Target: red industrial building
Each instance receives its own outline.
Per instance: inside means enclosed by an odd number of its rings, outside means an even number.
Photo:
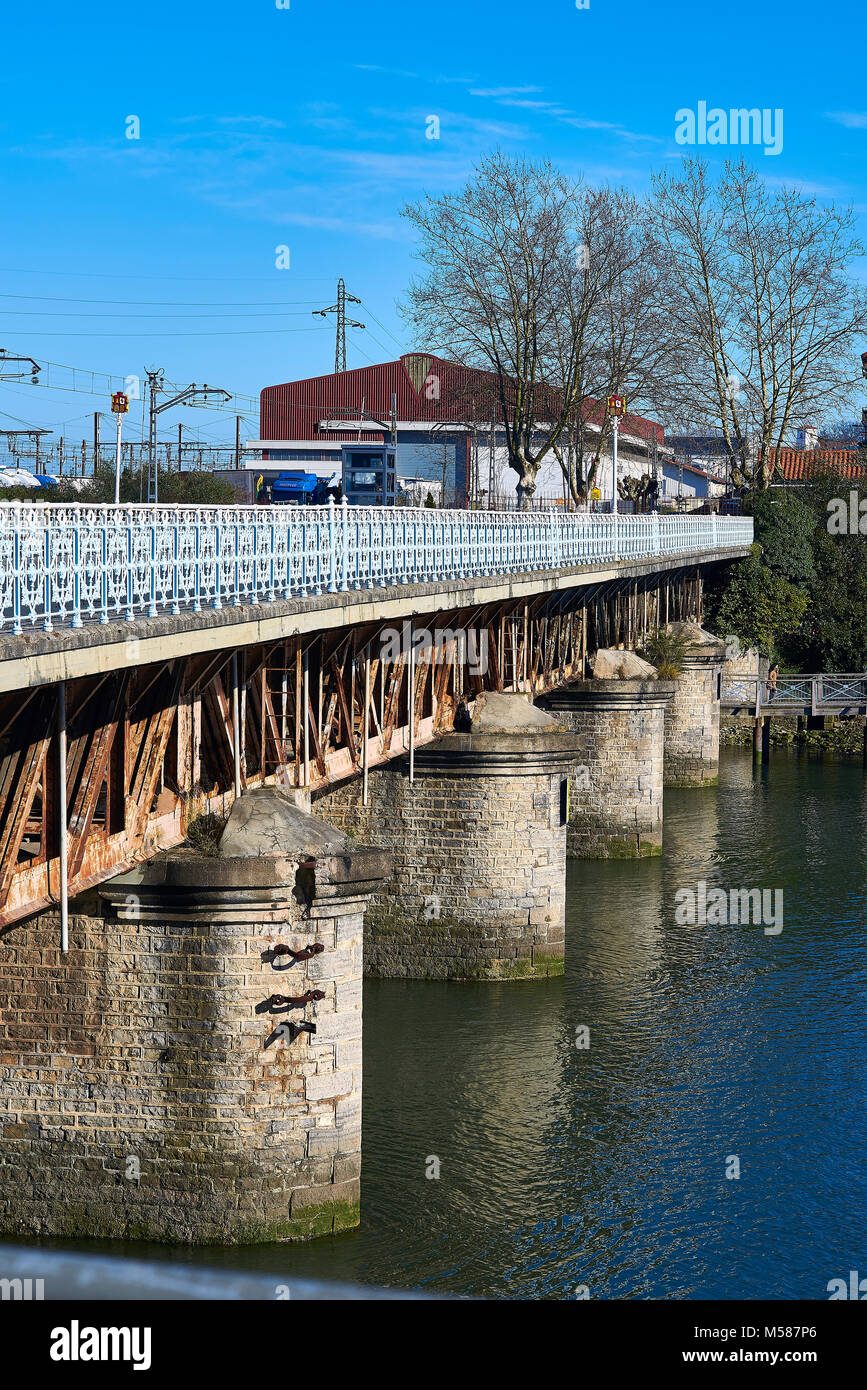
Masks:
[[[473,485],[482,493],[498,489],[490,463],[491,420],[500,421],[495,374],[449,362],[432,354],[412,353],[390,362],[267,387],[260,395],[260,439],[248,442],[248,449],[261,450],[262,469],[266,476],[283,468],[300,468],[329,477],[339,471],[341,445],[361,439],[374,443],[388,440],[393,422],[396,428],[398,473],[404,480],[414,480],[456,505],[464,505]],[[626,464],[631,452],[645,463],[654,444],[661,449],[665,440],[661,426],[637,416],[627,416],[620,431]],[[563,494],[559,467],[553,459],[540,470],[539,494],[553,499]],[[505,439],[501,424],[496,424],[494,460],[500,473],[505,459]],[[588,401],[587,419],[601,422],[603,405]],[[515,484],[509,477],[504,485],[511,494]]]

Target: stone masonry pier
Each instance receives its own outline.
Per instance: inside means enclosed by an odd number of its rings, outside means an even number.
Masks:
[[[665,711],[665,784],[669,786],[697,786],[715,784],[719,773],[720,676],[725,656],[725,644],[717,637],[691,622],[678,622],[670,625],[669,630],[682,633],[687,639],[686,655],[671,699]]]
[[[663,810],[663,729],[665,708],[674,690],[673,682],[656,681],[654,668],[630,652],[598,652],[593,669],[609,672],[609,677],[575,682],[544,698],[544,706],[576,732],[580,749],[570,786],[570,807],[567,845],[569,856],[584,858],[636,858],[662,853]],[[626,674],[613,675],[615,667]]]
[[[71,905],[69,954],[60,955],[58,915],[49,912],[6,928],[0,1018],[0,1230],[18,1234],[224,1243],[298,1239],[354,1225],[359,1219],[361,1137],[362,929],[366,904],[390,870],[387,855],[355,843],[293,805],[284,793],[264,788],[236,801],[218,851],[213,857],[184,848],[166,853]]]
[[[362,785],[356,781],[322,797],[315,805],[327,819],[348,832],[386,844],[393,858],[394,874],[370,908],[365,929],[365,970],[373,976],[468,979],[517,979],[563,973],[564,945],[567,778],[579,741],[555,719],[516,694],[488,696],[477,701],[471,726],[415,753],[415,781],[410,781],[407,763],[371,775],[368,806],[363,805]]]

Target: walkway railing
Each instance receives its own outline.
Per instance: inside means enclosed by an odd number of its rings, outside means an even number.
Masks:
[[[333,506],[306,508],[143,506],[101,506],[0,503],[0,626],[20,633],[24,626],[82,625],[89,622],[256,603],[312,594],[533,571],[743,548],[752,542],[752,519],[687,516],[514,513]]]
[[[751,677],[734,677],[723,679],[721,686],[721,704],[727,708],[753,712],[757,716],[761,713],[790,713],[794,712],[816,714],[845,711],[867,713],[867,673],[849,674],[805,674],[794,676],[779,676],[775,687],[770,687],[766,681]]]

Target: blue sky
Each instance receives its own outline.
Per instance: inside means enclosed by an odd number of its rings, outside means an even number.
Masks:
[[[496,148],[552,159],[569,173],[646,189],[651,169],[671,166],[684,152],[674,141],[676,110],[707,106],[783,109],[784,147],[777,157],[750,146],[743,151],[767,178],[857,206],[861,234],[867,241],[867,22],[863,1],[762,0],[704,7],[689,3],[594,0],[580,11],[572,0],[410,0],[291,0],[287,10],[270,0],[152,3],[137,8],[91,0],[82,8],[50,1],[37,7],[9,7],[3,21],[5,55],[0,103],[0,346],[46,360],[123,376],[160,364],[173,382],[208,381],[254,397],[265,384],[331,370],[334,330],[310,311],[333,302],[339,274],[365,306],[355,311],[369,328],[350,337],[349,366],[384,360],[412,347],[395,309],[413,270],[413,237],[398,211],[406,201],[460,186],[481,154]],[[0,412],[80,438],[89,435],[88,413],[108,405],[103,397],[2,381]],[[193,410],[163,418],[168,429],[180,418],[213,442],[231,438],[231,419]],[[276,269],[276,249],[289,246],[291,267]],[[140,139],[125,138],[129,116],[140,118]],[[425,138],[430,116],[440,119],[440,139]],[[705,149],[719,163],[732,150]]]

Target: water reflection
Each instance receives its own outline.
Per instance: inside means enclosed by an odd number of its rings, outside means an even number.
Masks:
[[[749,751],[724,754],[719,788],[667,791],[664,854],[657,860],[573,864],[569,881],[566,977],[509,985],[372,982],[366,984],[363,1221],[361,1230],[305,1246],[158,1253],[163,1257],[494,1296],[568,1298],[583,1284],[593,1297],[823,1298],[828,1280],[864,1263],[862,1239],[867,1193],[862,1157],[865,1145],[865,838],[867,803],[861,763],[817,762],[775,749],[766,777],[755,773]],[[786,927],[774,938],[757,926],[689,927],[675,924],[675,892],[703,880],[729,887],[783,887]],[[577,1026],[589,1027],[590,1048],[576,1048]],[[724,1176],[730,1155],[741,1163],[738,1181]],[[432,1156],[441,1163],[438,1180],[424,1176]]]

